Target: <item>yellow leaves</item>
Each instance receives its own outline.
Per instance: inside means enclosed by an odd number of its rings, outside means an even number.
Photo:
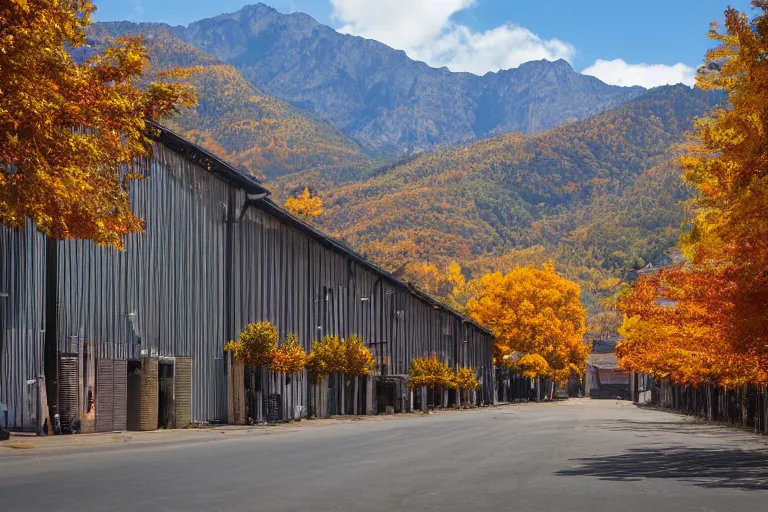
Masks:
[[[709,36],[719,44],[707,53],[705,65],[701,67],[697,79],[698,87],[726,90],[731,108],[714,110],[708,117],[697,122],[695,131],[696,139],[681,160],[687,180],[698,189],[699,195],[690,203],[695,215],[693,222],[697,237],[686,241],[688,251],[697,263],[713,259],[740,262],[756,257],[763,261],[768,261],[768,250],[761,241],[768,237],[768,225],[741,216],[741,212],[750,211],[756,202],[750,191],[754,182],[762,177],[768,161],[765,150],[768,140],[765,127],[768,123],[768,113],[764,107],[768,100],[768,63],[765,58],[768,47],[768,36],[755,28],[768,25],[767,6],[759,5],[761,12],[750,22],[745,14],[732,9],[726,11],[725,32],[720,33],[715,26]],[[759,255],[755,254],[756,248],[762,248]]]
[[[83,47],[94,7],[91,2],[61,2],[54,0],[27,0],[8,3],[0,13],[8,21],[0,35],[0,73],[4,77],[0,99],[0,161],[15,167],[14,179],[0,179],[0,222],[22,228],[26,218],[32,219],[40,230],[54,238],[87,238],[101,245],[122,246],[122,238],[129,233],[141,232],[145,225],[130,210],[127,191],[137,175],[122,173],[135,159],[148,153],[151,142],[145,136],[145,119],[163,117],[181,105],[193,104],[194,96],[190,88],[171,83],[150,84],[145,90],[138,86],[147,67],[147,53],[139,38],[124,38],[106,46],[101,54],[88,57]]]
[[[274,371],[289,375],[294,374],[304,369],[306,362],[307,356],[303,348],[299,344],[298,337],[294,334],[289,334],[283,341],[281,345],[271,354],[270,368]]]
[[[238,362],[252,366],[270,366],[273,354],[277,348],[278,338],[278,332],[274,325],[266,321],[250,324],[241,332],[239,341],[231,341],[226,344],[224,348],[227,351],[231,351]]]
[[[435,353],[430,357],[413,358],[411,362],[409,376],[409,386],[414,389],[424,386],[438,386],[446,388],[455,388],[457,384],[456,376],[447,363],[439,360]]]
[[[343,349],[345,357],[344,373],[353,376],[365,376],[371,373],[375,365],[374,359],[369,349],[364,344],[363,340],[356,336],[351,336],[343,341]]]
[[[288,334],[278,347],[279,334],[274,325],[267,321],[256,323],[251,323],[241,332],[239,341],[230,341],[224,346],[224,350],[232,353],[237,362],[250,366],[268,367],[273,371],[291,375],[304,369],[307,361],[307,356],[296,335]]]
[[[517,267],[505,275],[499,272],[485,275],[471,285],[476,294],[467,302],[467,310],[475,320],[489,327],[496,337],[496,356],[500,361],[506,353],[519,352],[531,357],[536,356],[544,360],[552,372],[539,365],[532,373],[544,372],[548,375],[557,370],[565,370],[570,364],[583,368],[591,348],[583,340],[586,330],[586,312],[580,300],[580,288],[574,283],[559,276],[552,265],[545,264],[540,269],[532,266]]]
[[[295,215],[307,218],[313,218],[322,214],[323,210],[323,202],[318,196],[312,195],[309,189],[306,186],[301,193],[296,196],[288,198],[285,203],[284,206],[286,210]]]
[[[619,306],[626,316],[619,332],[627,339],[616,348],[622,367],[696,385],[708,380],[727,386],[736,383],[765,384],[767,332],[768,328],[765,315],[768,224],[765,213],[768,209],[765,170],[768,164],[766,131],[768,95],[768,63],[765,58],[768,47],[768,4],[761,3],[756,7],[762,11],[750,22],[745,14],[732,9],[726,11],[725,32],[720,33],[715,25],[709,36],[719,44],[707,53],[705,65],[700,68],[696,82],[702,89],[725,89],[730,107],[713,110],[708,117],[695,123],[695,139],[681,160],[687,180],[699,193],[689,204],[694,215],[690,228],[680,239],[680,246],[693,264],[641,278],[628,293],[619,300]]]
[[[552,370],[545,358],[538,354],[526,354],[518,359],[516,366],[523,377],[534,379],[538,377],[543,378],[552,377]]]
[[[345,339],[340,339],[335,336],[327,336],[319,341],[315,342],[307,359],[306,367],[309,372],[317,377],[332,374],[345,374],[353,376],[365,376],[371,373],[375,365],[374,359],[370,351],[364,344],[363,340],[355,335]]]
[[[468,391],[481,389],[481,382],[477,379],[475,370],[470,367],[460,367],[456,373],[455,382],[457,388]]]

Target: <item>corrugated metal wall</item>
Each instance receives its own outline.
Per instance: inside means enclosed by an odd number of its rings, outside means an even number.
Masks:
[[[223,348],[224,341],[225,223],[229,187],[226,183],[159,144],[155,144],[154,159],[142,163],[150,179],[134,186],[131,201],[133,210],[146,221],[146,233],[126,237],[124,251],[99,247],[87,241],[61,241],[59,251],[59,294],[60,306],[58,340],[64,345],[74,339],[92,341],[95,345],[96,357],[104,359],[137,359],[143,355],[192,357],[192,382],[191,415],[194,420],[226,420]]]
[[[249,208],[237,226],[234,246],[234,329],[238,333],[250,322],[267,320],[275,324],[281,335],[296,333],[308,352],[313,342],[328,334],[344,337],[355,334],[361,337],[371,349],[380,367],[386,366],[388,374],[408,374],[412,358],[435,353],[453,367],[463,364],[475,367],[480,378],[489,383],[492,394],[491,363],[492,338],[475,326],[413,294],[408,288],[384,276],[378,275],[347,255],[327,248],[305,234],[283,223],[258,207],[258,202],[255,207]],[[301,394],[296,403],[306,404],[308,389],[292,390]]]
[[[226,370],[222,349],[227,337],[227,219],[237,217],[245,201],[245,193],[158,143],[152,158],[137,163],[137,171],[148,175],[148,181],[134,185],[131,195],[132,209],[146,221],[146,233],[126,237],[124,251],[98,247],[88,241],[60,241],[58,252],[58,314],[57,337],[60,352],[77,352],[91,346],[97,359],[125,360],[146,357],[191,357],[191,394],[190,415],[192,421],[227,421]],[[463,364],[475,367],[492,395],[491,338],[473,325],[410,291],[407,286],[372,269],[301,228],[295,228],[273,216],[266,204],[257,202],[246,209],[242,218],[232,228],[231,333],[234,338],[250,321],[270,320],[282,334],[297,333],[308,351],[312,343],[326,335],[360,335],[371,348],[381,368],[389,374],[408,374],[411,358],[434,353],[452,365]],[[0,291],[9,295],[0,299],[2,351],[0,400],[9,404],[12,426],[21,427],[23,381],[36,375],[35,364],[42,364],[45,282],[45,238],[30,227],[24,233],[0,227]],[[306,378],[297,378],[280,391],[292,395],[291,403],[307,405]],[[292,413],[286,400],[285,413]]]
[[[25,382],[43,374],[43,351],[45,320],[45,257],[46,241],[44,236],[37,231],[32,223],[28,222],[25,230],[21,231],[0,226],[0,402],[7,406],[9,427],[18,429],[31,427],[30,418],[25,417],[23,399]],[[4,419],[0,418],[1,425]]]

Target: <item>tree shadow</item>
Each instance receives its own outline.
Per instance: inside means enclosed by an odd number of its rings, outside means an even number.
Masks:
[[[729,488],[747,490],[768,490],[768,452],[760,450],[746,451],[730,448],[717,449],[713,448],[638,448],[619,455],[575,459],[582,467],[560,470],[556,474],[560,476],[590,476],[609,481],[625,482],[646,479],[673,479],[708,488]]]
[[[718,424],[697,422],[695,419],[686,418],[675,421],[647,421],[613,420],[600,422],[595,424],[595,428],[616,432],[630,432],[645,433],[662,432],[666,434],[673,433],[688,434],[712,432],[716,430],[722,430],[723,426]]]

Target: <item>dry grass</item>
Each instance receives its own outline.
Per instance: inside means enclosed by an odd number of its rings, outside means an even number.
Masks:
[[[31,442],[18,440],[15,436],[11,436],[10,440],[0,443],[0,446],[9,448],[14,449],[24,450],[29,449],[35,449],[35,444]]]

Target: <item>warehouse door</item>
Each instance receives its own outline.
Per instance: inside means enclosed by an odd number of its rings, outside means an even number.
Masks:
[[[95,428],[97,432],[120,431],[126,430],[127,392],[127,361],[120,360],[101,359],[97,361],[95,403],[96,423]]]
[[[161,360],[158,367],[158,428],[174,428],[174,365],[173,361]]]
[[[141,374],[140,399],[139,430],[146,431],[158,429],[158,360],[154,358],[143,358],[141,365]]]
[[[76,422],[79,418],[79,373],[78,356],[74,354],[60,354],[58,364],[58,409],[62,432],[67,433],[71,433]]]
[[[191,383],[192,361],[190,357],[177,357],[175,361],[174,386],[174,390],[175,428],[187,428],[191,422]]]
[[[134,360],[127,362],[127,397],[126,424],[127,430],[132,430],[136,431],[141,430],[141,397],[142,375],[142,366],[140,361]]]

